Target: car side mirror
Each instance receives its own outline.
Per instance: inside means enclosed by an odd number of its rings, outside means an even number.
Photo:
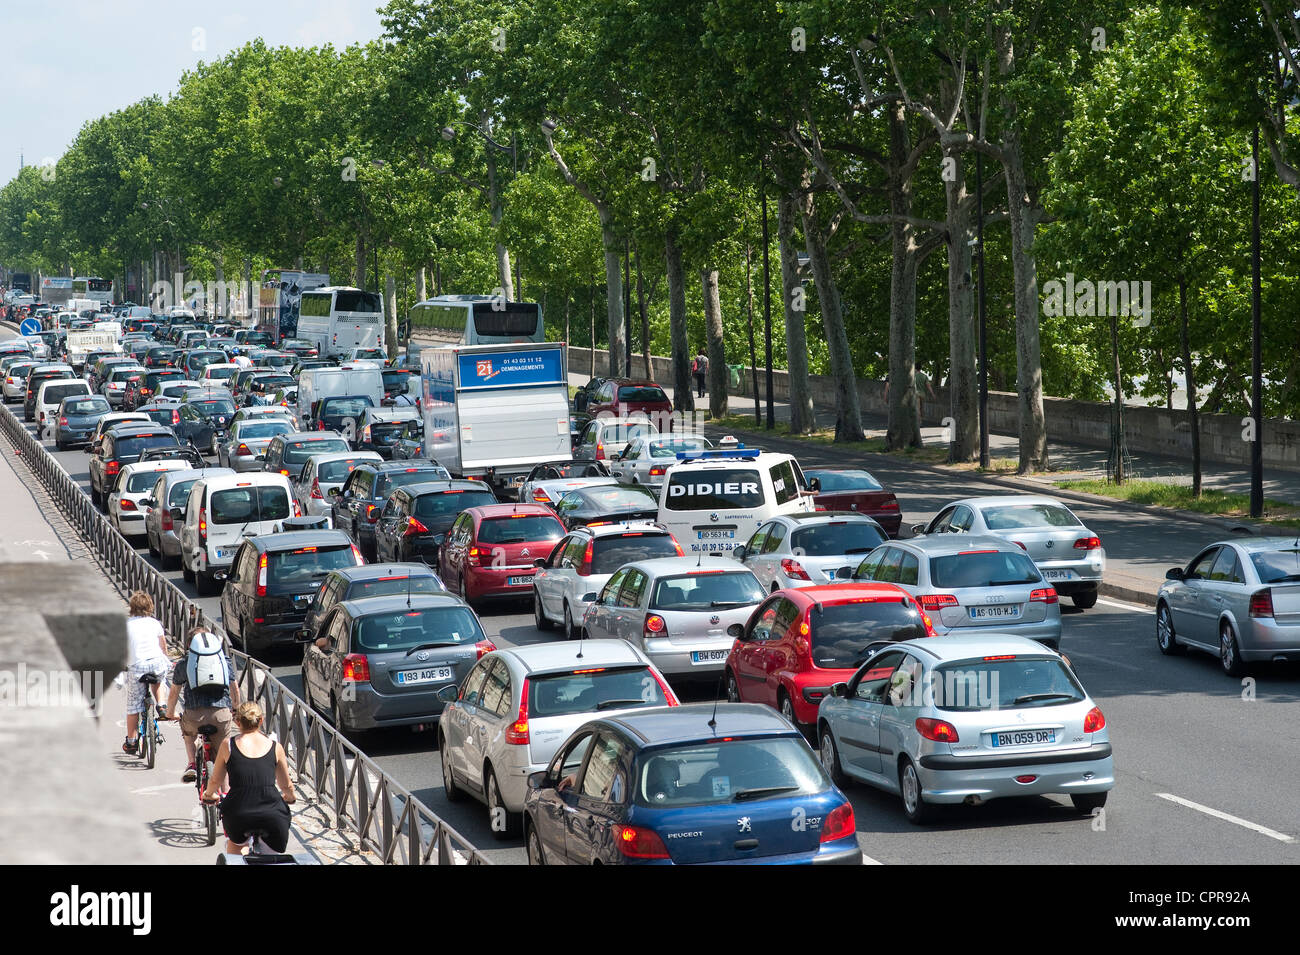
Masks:
[[[549,776],[549,772],[544,770],[530,774],[527,778],[527,784],[530,789],[535,790],[540,790],[552,788],[552,784]]]
[[[1169,569],[1166,573],[1165,578],[1168,580],[1181,581],[1185,579],[1185,575],[1183,569],[1179,567]]]
[[[444,703],[453,703],[459,700],[459,687],[455,685],[451,685],[440,688],[435,695],[438,700]]]
[[[744,561],[747,551],[745,545],[740,545],[731,550],[731,556],[738,561]]]
[[[927,525],[923,523],[918,523],[910,525],[910,531],[913,536],[925,534]]]
[[[295,642],[308,643],[313,641],[313,631],[307,628],[302,628],[294,631],[294,638]]]
[[[588,592],[583,595],[582,601],[585,603],[591,603],[595,602],[598,596],[597,592]]]
[[[216,571],[211,575],[215,580],[224,582],[233,579],[227,571]]]
[[[733,623],[727,629],[727,634],[735,639],[744,641],[744,625],[739,623]]]
[[[335,487],[329,490],[328,496],[332,498],[336,498],[341,496],[341,492],[339,488]]]
[[[840,698],[847,698],[849,695],[848,688],[848,684],[844,682],[839,682],[831,685],[831,695]]]
[[[544,568],[546,565],[546,558],[539,558],[534,560],[533,565],[536,568]]]
[[[852,565],[845,565],[835,570],[835,579],[851,579],[854,577],[855,569]]]
[[[157,505],[157,501],[150,497],[146,497],[139,502],[144,506],[151,507],[151,508]]]

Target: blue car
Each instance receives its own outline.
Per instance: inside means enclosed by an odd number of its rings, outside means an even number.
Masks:
[[[586,722],[560,747],[547,770],[530,775],[524,809],[524,834],[530,864],[862,864],[853,810],[845,795],[831,782],[802,736],[775,709],[753,704],[696,704],[643,710]]]

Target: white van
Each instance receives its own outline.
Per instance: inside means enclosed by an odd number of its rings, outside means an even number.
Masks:
[[[815,511],[814,497],[795,458],[789,454],[740,448],[679,453],[679,462],[668,469],[660,493],[658,522],[672,533],[687,554],[724,555],[749,539],[761,523],[778,514],[806,513]]]
[[[320,398],[342,396],[369,396],[374,406],[381,406],[385,392],[381,367],[339,368],[323,367],[307,369],[301,372],[298,381],[297,406],[298,420],[306,426],[313,406]]]
[[[213,572],[229,568],[243,538],[279,531],[284,518],[300,515],[288,478],[278,473],[246,473],[221,475],[200,479],[193,485],[184,516],[180,539],[182,571],[186,580],[192,582],[201,596],[212,595],[218,588]]]
[[[43,382],[36,397],[34,410],[39,434],[43,436],[48,429],[50,433],[49,440],[53,440],[53,433],[57,426],[58,410],[63,398],[83,395],[90,396],[91,392],[88,383],[82,379],[54,379]]]

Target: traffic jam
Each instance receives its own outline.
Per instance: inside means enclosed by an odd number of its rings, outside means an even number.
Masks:
[[[847,863],[870,861],[851,798],[867,789],[882,795],[869,806],[913,825],[978,826],[975,806],[1036,796],[1095,819],[1117,781],[1108,724],[1063,640],[1062,601],[1075,619],[1095,606],[1106,569],[1104,541],[1062,502],[1046,496],[1006,494],[952,500],[926,523],[905,524],[897,496],[862,467],[805,467],[795,456],[685,429],[658,384],[600,377],[572,390],[565,344],[546,340],[538,306],[511,302],[512,315],[536,314],[534,334],[493,334],[488,296],[445,296],[433,304],[465,314],[459,339],[411,344],[389,360],[378,295],[325,286],[318,329],[304,318],[288,336],[282,325],[225,323],[178,307],[163,315],[134,306],[34,315],[41,329],[0,342],[4,402],[35,431],[116,528],[162,572],[178,576],[236,647],[266,661],[295,694],[368,753],[395,754],[396,777],[417,763],[434,774],[405,782],[437,811],[464,802],[528,864]],[[1272,537],[1212,545],[1166,582],[1152,624],[1162,654],[1198,648],[1216,656],[1227,675],[1287,651],[1300,593],[1300,549]],[[1222,639],[1192,601],[1210,583],[1248,625]]]

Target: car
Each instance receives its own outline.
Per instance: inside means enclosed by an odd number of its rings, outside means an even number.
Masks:
[[[24,409],[24,421],[29,422],[35,421],[35,402],[41,386],[47,381],[58,379],[74,379],[75,375],[70,365],[58,363],[47,363],[40,365],[34,366],[27,376]]]
[[[300,339],[286,339],[281,342],[279,350],[283,352],[294,356],[299,359],[316,359],[319,354],[318,348],[314,342]]]
[[[634,438],[659,434],[659,429],[651,422],[642,418],[613,418],[603,417],[593,419],[588,422],[578,442],[573,448],[573,460],[591,461],[608,461],[612,455],[621,452]]]
[[[424,430],[422,417],[402,422],[401,427],[391,445],[391,460],[398,461],[418,460],[424,458]]]
[[[170,428],[160,427],[152,422],[144,423],[127,422],[118,424],[103,433],[93,447],[89,461],[89,471],[92,501],[97,507],[106,508],[108,494],[112,488],[122,467],[139,459],[143,451],[154,448],[180,445]]]
[[[119,424],[132,422],[146,424],[153,420],[150,415],[142,411],[128,412],[117,412],[111,411],[99,417],[88,441],[88,451],[92,453],[96,445],[104,432]],[[155,421],[155,423],[168,427],[169,423]]]
[[[3,382],[3,395],[5,404],[25,397],[27,373],[42,363],[20,356],[16,361],[10,364],[4,375]]]
[[[94,432],[97,422],[111,410],[106,399],[101,396],[74,396],[63,399],[58,410],[55,434],[55,445],[57,450],[62,451],[74,446],[87,444]]]
[[[294,433],[294,425],[289,419],[279,416],[239,418],[242,409],[232,419],[226,440],[218,445],[217,459],[220,465],[241,472],[260,471],[264,462],[266,448],[276,436]]]
[[[819,761],[840,786],[854,780],[901,796],[905,817],[916,825],[931,821],[939,804],[975,804],[1006,797],[1068,794],[1076,810],[1089,815],[1103,807],[1116,781],[1106,719],[1063,657],[1033,640],[997,633],[979,633],[933,639],[912,639],[879,649],[848,681],[834,685],[818,707]]]
[[[673,430],[671,402],[662,388],[655,381],[627,378],[611,378],[604,381],[594,392],[588,391],[584,412],[594,417],[606,417],[618,419],[642,418],[653,422],[659,431],[668,432]]]
[[[154,345],[145,353],[143,364],[148,368],[154,368],[173,367],[180,350],[170,345]]]
[[[127,382],[127,386],[122,398],[121,407],[125,410],[134,410],[153,399],[162,383],[170,381],[186,380],[184,373],[178,369],[171,368],[147,369],[142,376],[132,376]]]
[[[578,387],[572,400],[573,411],[586,414],[586,409],[589,398],[594,392],[598,390],[601,384],[608,379],[603,377],[593,377],[585,384]]]
[[[375,558],[382,561],[401,561],[422,560],[435,567],[445,536],[459,514],[467,508],[496,503],[496,499],[487,483],[471,480],[446,480],[407,485],[394,490],[379,513],[374,529]]]
[[[385,459],[391,459],[394,445],[405,423],[419,420],[419,411],[414,408],[384,408],[366,407],[357,422],[353,447],[358,451],[373,451]]]
[[[1165,655],[1177,655],[1189,647],[1216,654],[1226,675],[1240,678],[1252,663],[1300,660],[1300,547],[1295,536],[1264,536],[1240,538],[1212,543],[1198,552],[1186,566],[1169,569],[1156,597],[1156,634],[1158,647]]]
[[[530,864],[663,864],[736,863],[862,865],[852,804],[821,767],[805,740],[772,709],[755,705],[723,703],[660,707],[593,719],[579,728],[558,750],[545,771],[529,776],[524,811],[524,838]]]
[[[761,703],[778,709],[789,722],[808,734],[816,724],[818,706],[834,683],[848,680],[879,644],[935,636],[933,625],[910,594],[893,585],[843,583],[777,590],[753,611],[746,624],[733,624],[728,631],[735,641],[725,663],[726,694],[729,701]]]
[[[205,377],[206,366],[220,364],[224,365],[229,363],[229,358],[223,350],[201,347],[197,347],[186,352],[182,361],[181,368],[190,377],[194,379],[200,379]]]
[[[114,407],[123,407],[123,402],[127,387],[132,378],[141,379],[147,371],[140,365],[117,364],[105,370],[105,374],[97,390],[106,397]]]
[[[335,605],[345,601],[395,595],[409,595],[447,592],[442,581],[427,564],[420,562],[392,562],[340,568],[330,571],[321,582],[304,621],[304,627],[313,632],[313,640],[323,619]]]
[[[436,724],[445,706],[437,691],[461,681],[479,659],[496,648],[487,636],[473,611],[454,595],[418,594],[367,598],[337,603],[323,619],[317,636],[303,627],[298,638],[304,643],[303,696],[308,705],[327,714],[337,730],[345,734],[387,727]]]
[[[381,371],[384,387],[384,398],[390,401],[405,396],[418,400],[421,384],[421,380],[417,370],[413,368],[385,368]]]
[[[34,404],[38,434],[44,436],[48,433],[50,437],[55,437],[59,416],[59,406],[66,397],[89,397],[91,393],[86,382],[78,379],[49,379],[40,385]]]
[[[531,597],[536,558],[549,553],[565,533],[564,527],[549,508],[541,504],[511,503],[470,507],[463,511],[452,524],[438,553],[438,573],[467,603],[476,607],[487,598],[516,599]]]
[[[306,516],[330,516],[333,497],[340,489],[350,473],[361,463],[383,460],[374,452],[337,451],[311,455],[303,464],[300,472],[292,481],[295,498]]]
[[[357,435],[357,424],[367,408],[373,407],[373,401],[369,395],[337,395],[319,399],[311,407],[306,425],[307,430],[331,430],[339,432],[350,441]]]
[[[143,452],[140,457],[140,462],[151,461],[184,461],[189,468],[201,468],[205,466],[206,462],[202,454],[191,445],[177,445],[150,449]]]
[[[1003,539],[994,537],[939,534],[886,543],[869,553],[847,577],[895,584],[916,598],[941,636],[984,629],[1035,639],[1055,650],[1059,649],[1062,629],[1058,595],[1024,551]]]
[[[901,511],[896,496],[881,485],[877,479],[864,469],[841,469],[811,468],[804,471],[807,481],[818,480],[820,488],[813,497],[814,505],[829,511],[852,511],[864,514],[878,522],[891,538],[899,537],[901,522]]]
[[[154,401],[169,399],[179,403],[186,393],[193,391],[205,391],[207,386],[195,380],[182,378],[160,382]]]
[[[214,362],[203,366],[202,374],[198,376],[198,380],[222,385],[228,387],[232,384],[232,380],[239,369],[239,364],[227,362]]]
[[[331,570],[362,565],[361,556],[345,534],[331,530],[307,530],[265,534],[244,539],[227,572],[218,572],[217,579],[225,581],[221,596],[222,621],[227,633],[245,652],[258,653],[294,644],[322,580]]]
[[[445,795],[453,802],[468,794],[486,804],[489,824],[496,838],[506,838],[518,832],[530,775],[545,770],[556,750],[574,731],[595,716],[615,717],[633,709],[680,705],[664,677],[642,653],[623,641],[591,640],[577,646],[553,643],[498,649],[481,658],[460,684],[441,690],[445,707],[439,721],[438,746]]]
[[[566,639],[576,639],[582,632],[582,622],[590,602],[588,594],[598,592],[618,569],[627,563],[661,557],[682,556],[683,551],[671,534],[656,524],[648,521],[611,523],[574,529],[559,541],[548,555],[535,561],[537,571],[533,578],[534,621],[538,630],[548,631],[561,624]]]
[[[296,355],[272,349],[253,350],[249,356],[256,367],[267,369],[283,369],[286,373],[298,359]]]
[[[286,374],[268,373],[254,376],[246,382],[241,397],[242,406],[263,406],[272,404],[274,396],[281,390],[293,385],[294,380]]]
[[[181,566],[184,579],[193,584],[200,597],[212,595],[217,589],[218,579],[215,575],[232,564],[243,538],[277,532],[285,519],[295,514],[288,480],[283,475],[262,473],[236,474],[203,477],[193,485],[184,512],[173,511],[173,520],[181,524]]]
[[[387,360],[387,355],[383,349],[367,347],[353,347],[345,352],[340,358],[340,365],[355,362],[361,360],[367,360],[377,362],[381,367]]]
[[[1025,551],[1061,596],[1069,596],[1076,607],[1087,609],[1095,606],[1105,566],[1105,553],[1097,534],[1085,526],[1069,508],[1053,498],[1039,495],[998,495],[960,500],[947,505],[926,525],[913,525],[913,533],[928,535],[951,533],[995,536],[1012,542]]]
[[[339,434],[328,431],[301,431],[277,435],[268,443],[262,465],[263,470],[281,473],[287,477],[301,473],[302,465],[314,454],[351,451],[347,442]]]
[[[146,497],[139,502],[144,508],[146,541],[150,555],[156,557],[164,570],[175,568],[179,564],[180,550],[179,523],[174,516],[174,512],[184,513],[192,487],[201,478],[235,474],[228,468],[187,468],[164,470],[158,473],[157,479]]]
[[[239,408],[231,420],[231,425],[247,420],[263,420],[269,418],[283,418],[296,422],[296,416],[291,408],[261,406]]]
[[[300,376],[303,371],[314,368],[327,367],[334,367],[335,363],[329,359],[319,358],[301,358],[295,362],[290,371],[291,376],[296,379]]]
[[[641,486],[616,484],[581,487],[565,493],[555,505],[554,511],[568,530],[592,524],[637,520],[655,520],[658,516],[658,501],[652,492]]]
[[[223,389],[214,388],[202,390],[192,390],[183,395],[176,411],[176,421],[173,428],[182,440],[206,451],[213,456],[217,455],[220,444],[226,441],[230,421],[236,411],[233,396]]]
[[[83,367],[87,370],[85,375],[93,390],[99,393],[103,393],[102,387],[112,369],[119,366],[132,367],[140,367],[138,362],[132,357],[123,355],[119,352],[104,352],[100,353],[88,353]]]
[[[561,461],[538,464],[527,474],[519,485],[518,500],[546,504],[553,507],[566,492],[582,487],[618,484],[618,480],[612,477],[603,463],[594,461],[588,462]]]
[[[376,560],[374,529],[381,511],[388,498],[396,488],[431,481],[450,480],[450,475],[445,468],[431,463],[378,462],[371,464],[362,463],[354,469],[331,504],[330,513],[331,523],[336,528],[344,531],[357,544],[366,560]]]
[[[189,469],[189,465],[183,461],[164,460],[160,461],[141,461],[124,465],[120,470],[108,494],[105,510],[110,521],[121,535],[126,538],[145,536],[146,505],[142,502],[149,497],[160,472]]]
[[[753,572],[767,590],[806,587],[833,582],[842,568],[855,565],[889,537],[874,519],[854,512],[815,512],[776,516],[761,524],[749,540],[731,551],[732,558],[741,562]]]
[[[624,483],[639,484],[655,489],[662,485],[667,470],[677,463],[678,452],[691,454],[713,449],[712,443],[704,437],[692,435],[668,436],[643,436],[635,437],[622,451],[610,457],[609,473]]]

